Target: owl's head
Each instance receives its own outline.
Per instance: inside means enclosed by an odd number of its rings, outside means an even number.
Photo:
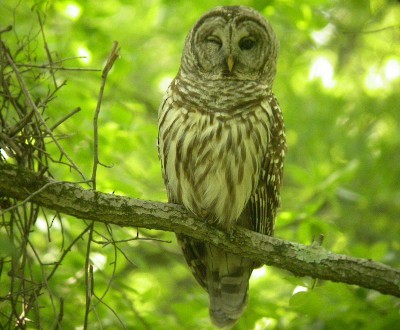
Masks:
[[[181,69],[186,73],[194,74],[209,80],[227,80],[258,81],[272,85],[276,71],[277,54],[279,47],[279,43],[271,26],[261,14],[250,8],[239,6],[216,7],[202,16],[189,33],[186,39],[182,60]]]

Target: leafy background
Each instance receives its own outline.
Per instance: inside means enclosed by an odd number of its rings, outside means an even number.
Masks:
[[[13,24],[14,30],[1,36],[13,52],[29,40],[30,49],[18,52],[18,62],[40,65],[48,62],[38,18],[41,14],[47,45],[53,58],[66,68],[102,68],[115,39],[120,43],[121,55],[108,78],[99,121],[99,149],[101,162],[112,167],[100,167],[97,178],[97,190],[144,199],[166,201],[156,147],[157,129],[157,110],[164,91],[178,70],[184,38],[195,21],[206,11],[218,5],[242,4],[254,7],[270,20],[281,43],[277,77],[274,89],[283,110],[287,129],[288,151],[282,195],[282,206],[277,222],[276,237],[309,245],[320,233],[324,235],[324,247],[336,253],[377,260],[395,267],[400,266],[400,95],[400,2],[392,0],[348,1],[343,0],[205,1],[162,0],[142,1],[32,1],[0,0],[0,28]],[[180,253],[172,233],[111,227],[111,232],[98,223],[90,251],[90,261],[94,266],[94,298],[89,317],[90,329],[212,329],[208,316],[208,295],[196,284]],[[234,329],[393,329],[400,324],[400,303],[398,299],[353,286],[293,277],[287,272],[271,267],[264,267],[254,272],[250,285],[250,296],[247,311]],[[46,108],[47,123],[51,126],[78,106],[82,109],[56,129],[61,144],[86,176],[90,177],[93,153],[93,120],[101,79],[100,72],[61,70],[56,73],[57,80],[66,82]],[[37,308],[30,311],[28,328],[55,328],[63,301],[61,327],[67,329],[82,328],[85,311],[85,261],[88,235],[84,235],[73,244],[52,278],[41,289]],[[88,225],[79,220],[63,215],[61,221],[48,211],[39,215],[28,238],[40,256],[41,264],[32,252],[28,253],[27,270],[34,286],[53,270],[54,264]],[[39,99],[45,96],[52,84],[50,75],[44,71],[39,82],[27,79],[32,95]],[[51,171],[57,180],[81,181],[79,175],[65,166],[52,162]],[[6,296],[11,280],[3,270],[0,280],[0,296]],[[6,321],[10,306],[0,301],[0,324]],[[130,240],[112,244],[100,244],[104,239]],[[56,156],[58,149],[50,141],[46,149]],[[6,230],[0,227],[0,239],[7,239]],[[6,261],[8,255],[3,251],[1,258]]]

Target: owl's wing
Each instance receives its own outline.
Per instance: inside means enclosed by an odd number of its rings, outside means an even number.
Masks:
[[[182,234],[176,234],[177,240],[183,252],[183,254],[187,263],[190,267],[193,274],[198,283],[205,289],[207,290],[206,279],[205,251],[205,244]],[[175,195],[170,188],[169,179],[166,170],[167,156],[169,152],[170,144],[174,142],[166,138],[166,136],[160,136],[161,127],[164,123],[165,113],[173,109],[172,100],[172,94],[171,87],[170,85],[159,110],[159,125],[158,148],[158,152],[162,167],[162,174],[167,192],[169,203],[178,204],[182,204],[182,201],[179,196]]]
[[[286,148],[286,144],[283,120],[280,107],[273,93],[269,92],[267,99],[268,102],[262,102],[261,105],[268,113],[272,114],[269,125],[270,129],[270,135],[269,144],[260,177],[258,187],[253,195],[251,196],[249,204],[253,229],[255,231],[267,235],[273,236],[276,211],[280,204],[280,189],[283,172],[283,164]]]

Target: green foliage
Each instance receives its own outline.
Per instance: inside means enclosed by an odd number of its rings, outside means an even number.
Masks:
[[[325,236],[324,246],[333,252],[377,260],[395,267],[400,265],[400,224],[398,217],[400,210],[400,33],[400,3],[395,1],[295,0],[246,0],[239,3],[256,8],[272,22],[281,45],[277,77],[274,89],[284,113],[288,142],[281,211],[277,221],[276,236],[307,245],[321,233]],[[65,68],[102,69],[115,39],[119,42],[121,53],[108,78],[99,119],[99,155],[101,163],[112,167],[98,167],[97,190],[145,199],[166,201],[156,147],[157,133],[157,109],[169,81],[177,72],[185,36],[199,16],[212,7],[240,2],[207,0],[195,2],[163,0],[141,1],[114,0],[110,1],[12,1],[0,0],[0,29],[12,24],[13,31],[0,34],[19,64],[43,65],[50,62],[40,30],[38,15],[42,18],[45,37],[53,62]],[[177,247],[173,234],[96,225],[89,256],[94,278],[93,298],[89,315],[90,329],[212,329],[208,316],[208,299],[206,293],[196,284]],[[310,279],[296,278],[281,270],[266,267],[256,271],[252,279],[248,309],[236,329],[393,329],[400,324],[400,307],[398,299],[356,287],[322,281],[313,286]],[[64,329],[80,328],[83,323],[85,312],[85,262],[87,258],[87,224],[76,219],[53,214],[41,211],[30,232],[24,271],[37,291],[39,304],[27,316],[29,329],[57,327],[57,317]],[[91,174],[93,154],[93,121],[101,80],[101,72],[58,70],[55,75],[58,82],[67,81],[47,105],[45,113],[48,125],[52,126],[78,106],[82,109],[55,129],[61,145],[88,178]],[[4,268],[0,278],[0,297],[6,297],[12,280],[7,274],[13,247],[21,243],[10,240],[4,217],[0,226],[0,257]],[[44,99],[54,85],[48,70],[32,69],[40,79],[35,79],[28,73],[23,76],[36,100]],[[67,166],[53,162],[48,165],[54,178],[65,181],[82,181],[81,177]],[[9,327],[10,304],[5,299],[0,305],[0,324]],[[48,141],[47,150],[57,161],[59,152],[54,143]],[[44,281],[54,269],[54,273],[49,281]],[[64,253],[61,264],[54,268]]]

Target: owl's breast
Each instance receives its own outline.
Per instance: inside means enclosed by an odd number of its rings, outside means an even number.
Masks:
[[[170,107],[163,115],[162,122],[160,126],[159,145],[163,168],[170,200],[182,204],[198,216],[215,222],[221,227],[229,229],[239,217],[257,186],[263,161],[267,150],[269,135],[268,115],[259,106],[249,110],[240,115],[230,116],[223,113],[208,113]]]

